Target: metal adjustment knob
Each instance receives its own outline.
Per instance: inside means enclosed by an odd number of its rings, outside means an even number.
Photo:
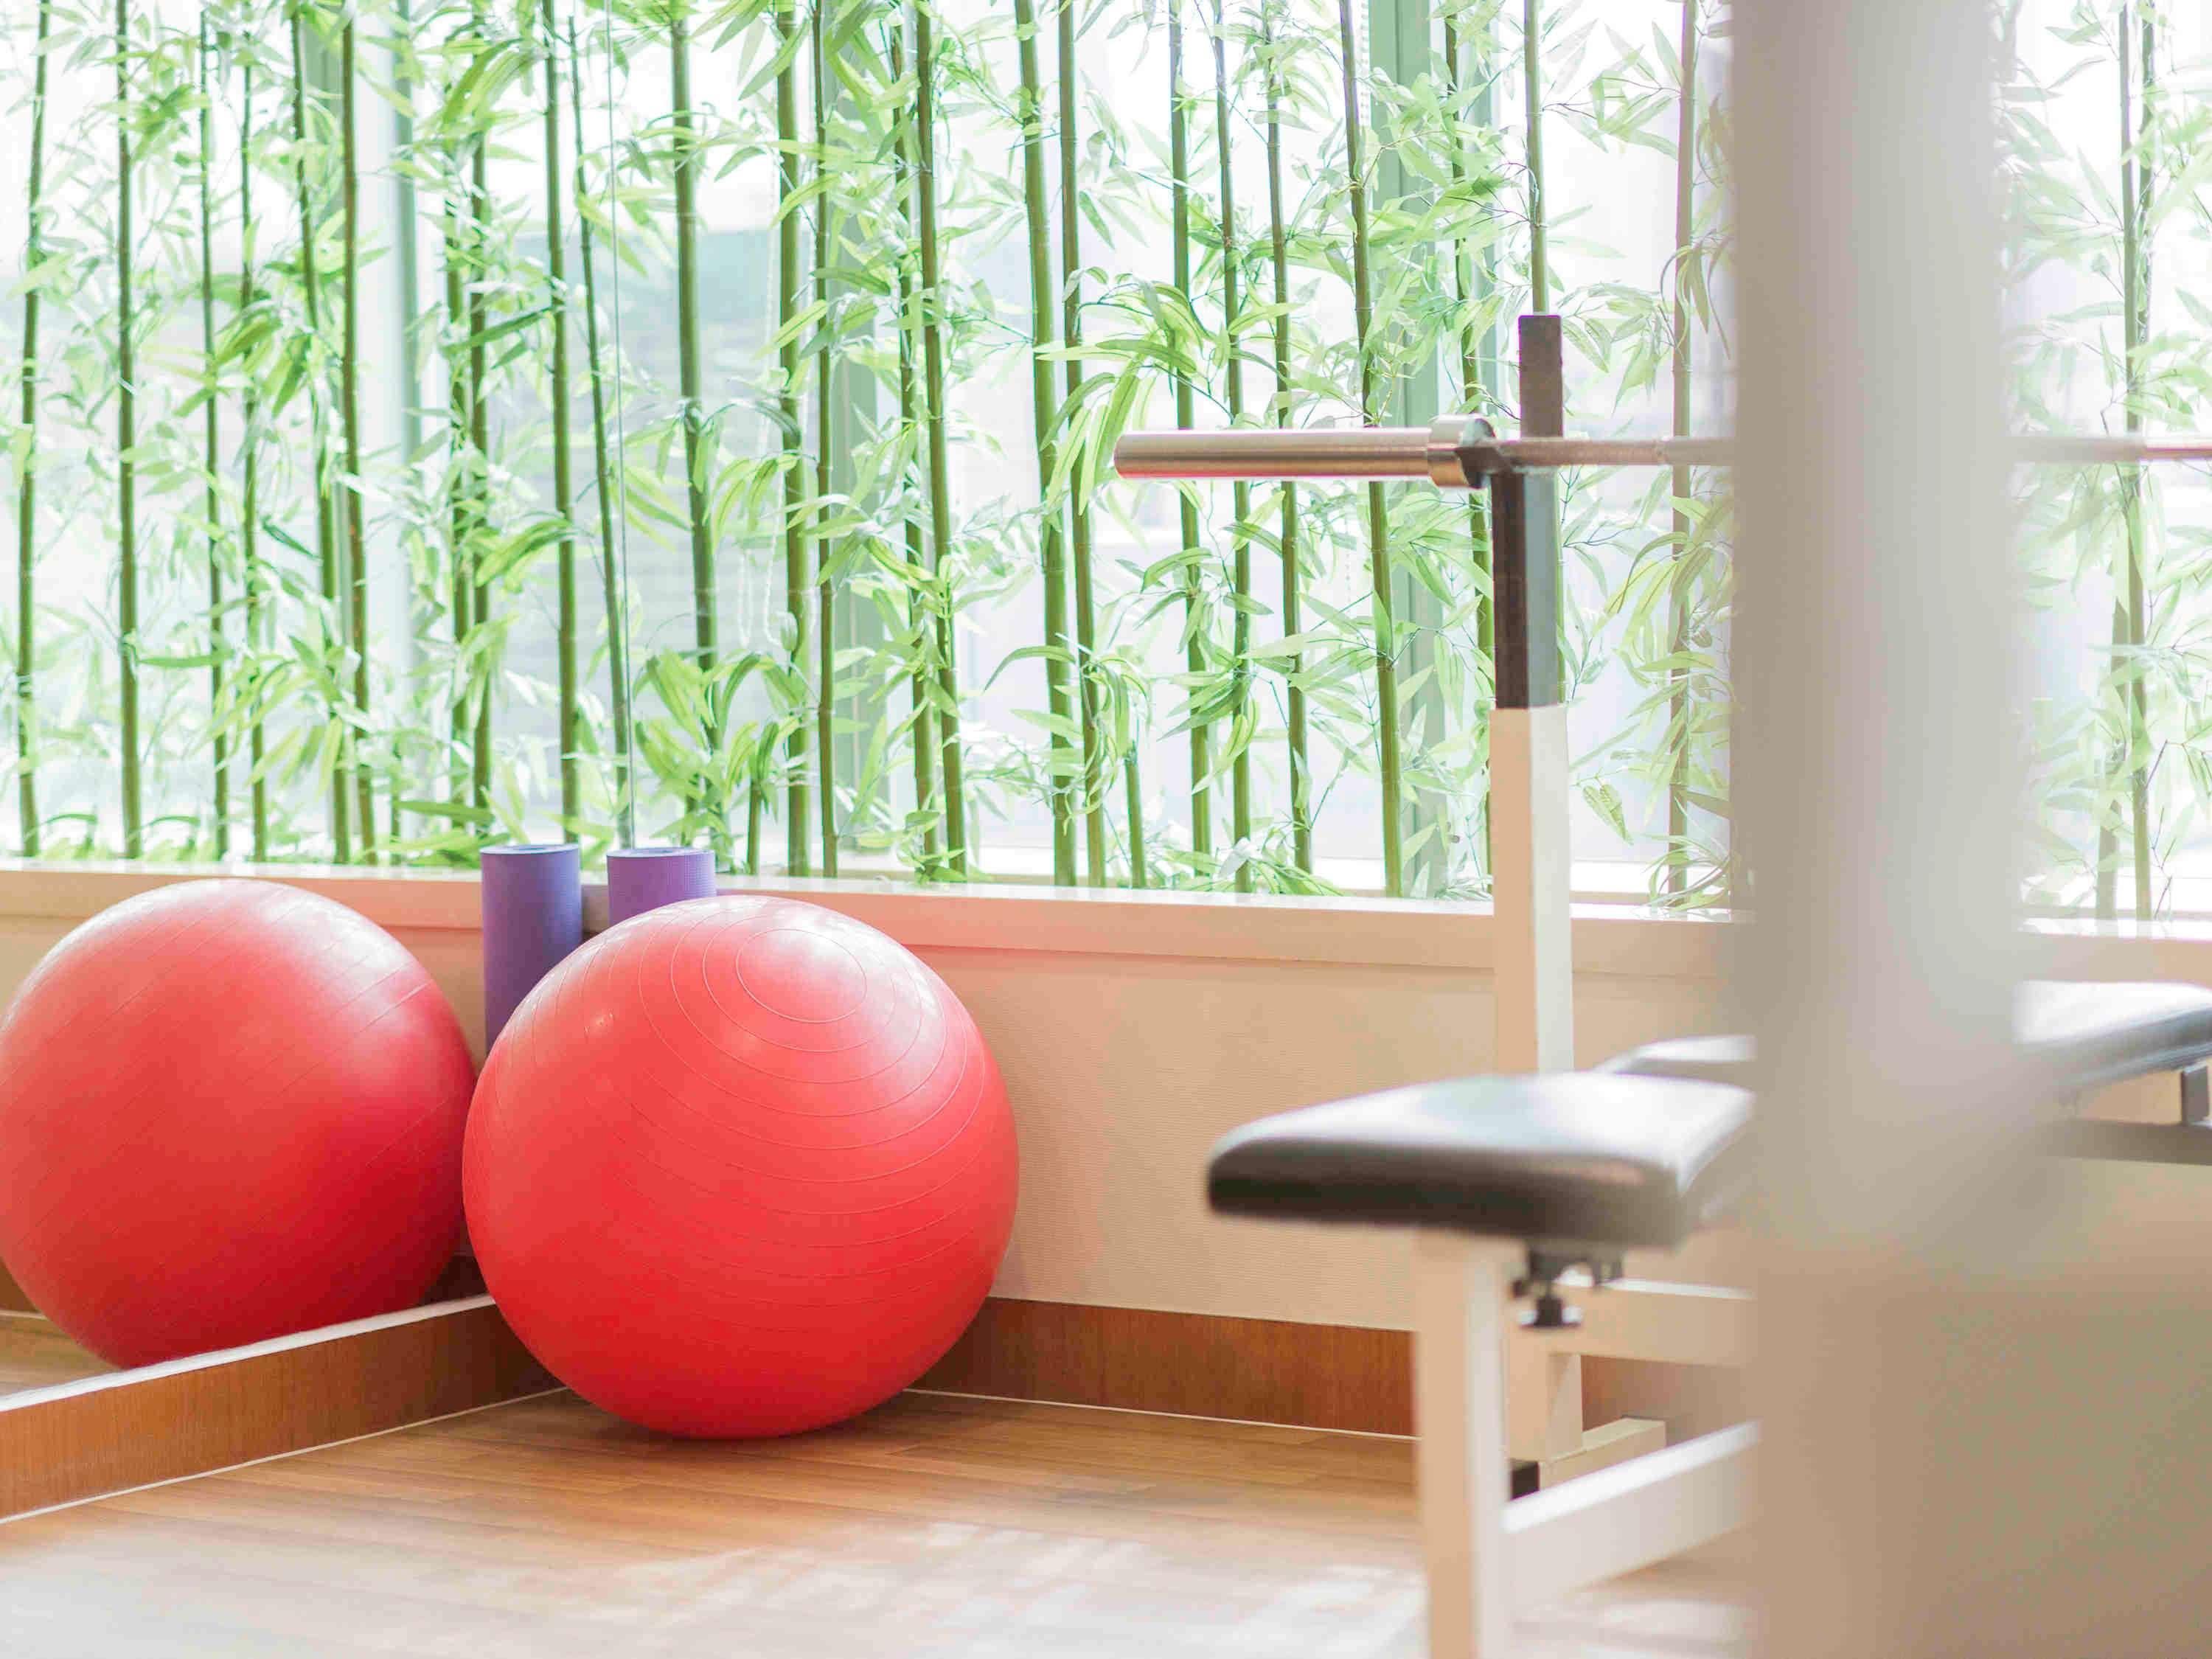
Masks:
[[[1583,1323],[1582,1310],[1565,1303],[1557,1282],[1568,1273],[1578,1267],[1587,1269],[1595,1290],[1621,1276],[1622,1262],[1619,1255],[1571,1246],[1528,1249],[1526,1272],[1511,1285],[1514,1297],[1530,1301],[1532,1306],[1518,1317],[1521,1328],[1534,1330],[1571,1329]]]

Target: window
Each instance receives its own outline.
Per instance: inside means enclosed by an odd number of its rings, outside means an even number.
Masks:
[[[44,64],[43,171],[0,179],[0,218],[40,313],[34,351],[14,304],[0,343],[37,390],[35,423],[9,415],[17,506],[32,486],[28,629],[9,594],[7,638],[33,647],[10,690],[11,838],[46,854],[345,856],[465,863],[488,837],[619,835],[712,839],[732,866],[895,872],[1093,881],[1297,890],[1482,891],[1486,605],[1480,504],[1407,485],[1384,491],[1389,606],[1375,604],[1377,524],[1363,487],[1295,490],[1296,626],[1283,579],[1284,490],[1143,487],[1111,479],[1103,454],[1125,426],[1220,423],[1359,420],[1393,423],[1470,404],[1512,422],[1511,319],[1541,306],[1568,319],[1571,427],[1626,434],[1729,428],[1728,10],[1716,0],[1500,5],[1497,0],[1046,0],[600,8],[372,4],[352,14],[355,246],[346,252],[345,40],[337,9],[275,4],[134,4],[119,103],[112,18],[9,0],[11,149],[28,143]],[[2014,0],[1997,16],[2021,424],[2029,428],[2186,429],[2203,390],[2203,23],[2129,0]],[[2039,612],[2037,903],[2128,908],[2141,866],[2153,906],[2212,908],[2198,650],[2206,535],[2197,473],[2103,468],[2023,474],[2023,550]],[[1725,902],[1729,526],[1724,475],[1614,472],[1565,481],[1579,886],[1680,905]],[[122,385],[118,119],[131,135],[131,386]],[[554,316],[565,319],[567,500],[555,488]],[[137,632],[125,648],[119,498],[129,471]],[[932,152],[924,168],[915,64],[927,22]],[[928,443],[933,348],[944,384],[943,471]],[[1361,167],[1348,172],[1346,29]],[[126,659],[138,703],[135,743],[123,736]],[[1070,234],[1079,347],[1066,342]],[[1063,74],[1073,65],[1073,143],[1063,152]],[[1036,191],[1024,167],[1032,97]]]

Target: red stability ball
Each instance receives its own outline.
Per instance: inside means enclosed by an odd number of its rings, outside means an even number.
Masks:
[[[755,1437],[797,1432],[850,1418],[911,1383],[946,1351],[980,1308],[1010,1235],[1018,1176],[1014,1133],[1001,1078],[971,1018],[938,975],[885,934],[829,910],[780,898],[720,897],[676,904],[627,920],[566,959],[522,1003],[486,1063],[467,1130],[465,1181],[471,1236],[491,1292],[530,1351],[562,1381],[601,1407],[647,1427],[692,1437]]]
[[[460,1151],[474,1068],[454,1013],[420,963],[388,933],[339,903],[276,882],[222,879],[167,885],[119,903],[71,933],[26,979],[0,1024],[0,1258],[40,1310],[82,1346],[119,1366],[140,1364],[416,1305],[460,1240]]]

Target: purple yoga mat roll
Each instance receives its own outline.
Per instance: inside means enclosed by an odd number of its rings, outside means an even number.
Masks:
[[[708,849],[688,848],[634,848],[611,850],[608,855],[607,875],[610,926],[665,905],[714,896],[716,890],[713,854]]]
[[[540,980],[582,942],[580,848],[574,843],[501,846],[483,850],[481,858],[486,1048],[495,1042],[513,1012]]]

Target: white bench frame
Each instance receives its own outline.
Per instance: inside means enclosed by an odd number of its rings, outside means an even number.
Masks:
[[[1584,1323],[1552,1333],[1517,1328],[1511,1287],[1525,1262],[1518,1244],[1433,1232],[1419,1238],[1416,1260],[1415,1417],[1421,1531],[1429,1587],[1429,1650],[1432,1659],[1498,1659],[1510,1651],[1511,1622],[1522,1612],[1565,1593],[1702,1545],[1746,1522],[1751,1505],[1750,1455],[1757,1428],[1747,1424],[1620,1462],[1525,1498],[1508,1501],[1508,1352],[1526,1351],[1540,1364],[1587,1352],[1711,1364],[1738,1364],[1749,1352],[1751,1297],[1739,1291],[1621,1280],[1597,1293],[1571,1285],[1567,1300],[1584,1310]],[[1579,1367],[1557,1367],[1559,1386],[1514,1403],[1569,1420],[1581,1437]]]
[[[1552,1332],[1520,1328],[1511,1287],[1526,1263],[1522,1245],[1438,1232],[1420,1237],[1416,1253],[1415,1417],[1420,1519],[1428,1582],[1430,1659],[1504,1659],[1517,1614],[1558,1595],[1699,1546],[1744,1524],[1749,1515],[1754,1425],[1743,1425],[1665,1449],[1663,1425],[1631,1423],[1583,1431],[1580,1360],[1583,1354],[1739,1366],[1751,1355],[1751,1299],[1744,1291],[1624,1279],[1594,1292],[1586,1282],[1563,1287],[1581,1322]],[[1574,1068],[1569,864],[1570,762],[1564,702],[1492,711],[1490,796],[1495,952],[1493,1070],[1504,1075]],[[1580,1477],[1516,1500],[1508,1498],[1508,1470],[1514,1456],[1534,1459],[1551,1480]]]

